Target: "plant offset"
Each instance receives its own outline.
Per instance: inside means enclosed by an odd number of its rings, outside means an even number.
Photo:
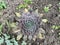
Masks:
[[[0,45],[60,45],[60,0],[0,0]]]
[[[39,28],[40,24],[40,17],[36,15],[38,14],[33,15],[35,14],[32,12],[33,13],[28,12],[28,13],[25,14],[27,15],[23,14],[22,15],[20,19],[21,24],[20,22],[20,24],[22,32],[25,34],[30,35],[28,34],[33,35],[34,35],[40,27]],[[35,11],[35,13],[36,13],[36,12]],[[36,32],[35,33],[35,31],[36,31]]]

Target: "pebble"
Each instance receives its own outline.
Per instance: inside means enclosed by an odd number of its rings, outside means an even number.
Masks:
[[[27,35],[24,35],[23,40],[27,41],[25,40],[27,40]]]
[[[28,38],[30,41],[32,38],[32,36],[30,34]]]

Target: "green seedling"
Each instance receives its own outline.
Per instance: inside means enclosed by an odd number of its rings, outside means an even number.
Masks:
[[[24,4],[17,5],[19,6],[15,9],[27,8],[29,4],[32,4],[32,1],[30,0],[24,0]]]
[[[23,4],[19,5],[16,9],[26,8],[28,5],[26,4]]]
[[[49,7],[47,6],[44,7],[44,12],[48,13],[47,12],[49,11]]]
[[[32,0],[25,0],[23,1],[27,4],[32,4]]]
[[[7,8],[7,6],[5,2],[4,1],[0,1],[0,10]]]
[[[60,26],[53,25],[52,28],[56,30],[59,29],[60,29]]]

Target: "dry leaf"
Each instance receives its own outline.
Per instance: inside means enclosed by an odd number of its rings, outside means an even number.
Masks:
[[[25,8],[25,12],[27,13],[28,11],[29,10]]]
[[[12,27],[16,27],[16,23],[11,23],[10,26]]]
[[[21,16],[21,14],[17,12],[15,12],[16,16],[19,17]]]
[[[43,34],[39,33],[38,36],[40,39],[44,39],[44,38]]]
[[[22,34],[21,34],[17,36],[17,40],[20,40],[22,38]]]
[[[20,32],[20,30],[13,30],[13,34],[14,33]]]

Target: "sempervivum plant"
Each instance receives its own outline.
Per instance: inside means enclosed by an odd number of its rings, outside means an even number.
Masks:
[[[40,27],[40,19],[37,13],[33,12],[29,12],[27,13],[23,13],[21,17],[20,18],[20,25],[22,33],[26,35],[33,35],[37,32],[39,27]]]

